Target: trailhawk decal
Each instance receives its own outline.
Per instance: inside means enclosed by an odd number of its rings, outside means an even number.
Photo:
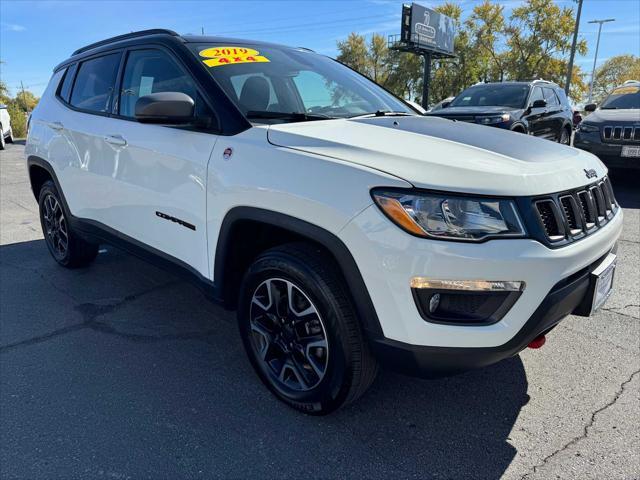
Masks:
[[[208,48],[199,52],[200,56],[207,59],[202,61],[209,67],[213,67],[236,64],[243,63],[257,63],[270,62],[270,60],[260,54],[260,52],[254,49],[234,46],[224,46],[220,47]]]

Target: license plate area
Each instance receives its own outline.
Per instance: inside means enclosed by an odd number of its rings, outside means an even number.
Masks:
[[[610,253],[596,269],[591,274],[591,293],[592,297],[591,308],[591,314],[595,313],[598,309],[602,307],[613,291],[613,284],[617,259],[616,254]]]
[[[624,146],[622,147],[621,156],[623,157],[640,158],[640,146]]]

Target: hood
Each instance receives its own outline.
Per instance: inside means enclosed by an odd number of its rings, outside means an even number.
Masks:
[[[583,118],[584,120],[592,123],[611,122],[636,122],[640,125],[640,109],[599,109]]]
[[[496,128],[447,120],[435,117],[409,116],[405,117],[384,117],[301,122],[269,126],[268,141],[275,145],[317,154],[365,166],[393,175],[421,188],[469,193],[516,196],[521,195],[535,195],[563,191],[593,182],[586,175],[584,169],[594,169],[600,179],[606,172],[604,165],[590,153],[530,136]]]
[[[453,107],[449,106],[432,113],[428,113],[428,115],[444,115],[448,116],[463,115],[474,115],[497,114],[512,112],[519,109],[502,106],[479,106],[457,107]]]

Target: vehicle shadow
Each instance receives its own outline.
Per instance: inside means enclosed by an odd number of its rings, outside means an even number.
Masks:
[[[199,472],[209,478],[348,478],[500,478],[517,452],[507,441],[520,410],[528,402],[526,373],[518,356],[480,371],[438,380],[422,380],[382,371],[369,392],[360,401],[326,417],[303,416],[274,399],[254,375],[242,349],[232,314],[209,303],[196,288],[109,246],[91,267],[73,271],[60,268],[49,258],[43,240],[0,246],[0,320],[2,369],[0,375],[1,460],[6,474],[34,478],[112,475],[121,478],[191,478]]]

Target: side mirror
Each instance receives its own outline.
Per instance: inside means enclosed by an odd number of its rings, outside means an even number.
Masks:
[[[451,101],[447,101],[442,103],[441,108],[443,108],[443,109],[448,107],[451,103]]]
[[[547,106],[547,102],[546,101],[542,99],[537,99],[539,100],[535,100],[531,106],[531,108],[544,108]]]
[[[584,110],[587,112],[594,112],[596,109],[598,104],[592,103],[589,104],[585,105]]]
[[[195,101],[189,96],[180,92],[160,92],[142,96],[136,101],[135,108],[135,118],[142,123],[165,124],[185,124],[194,121],[194,115]]]

